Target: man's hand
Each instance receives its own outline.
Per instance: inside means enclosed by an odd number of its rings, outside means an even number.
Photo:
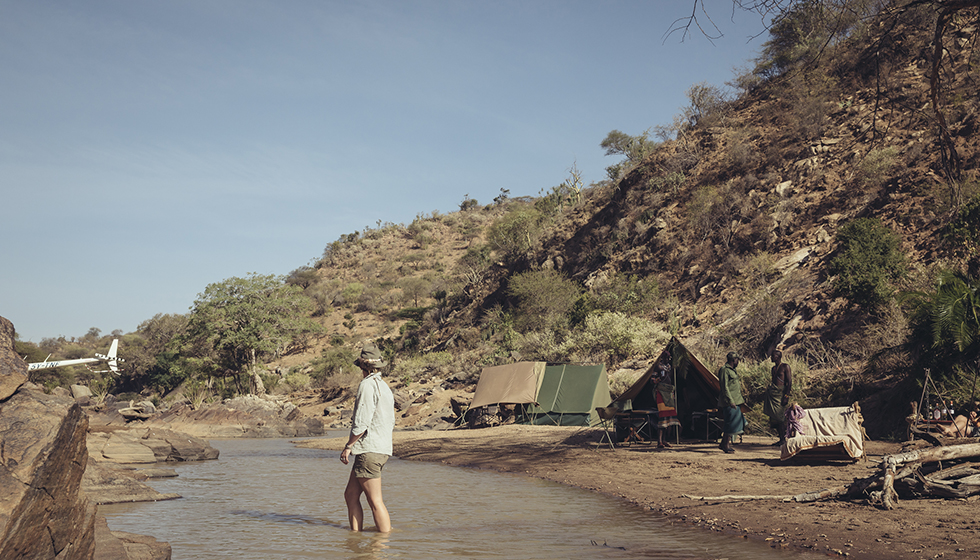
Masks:
[[[349,458],[351,454],[351,449],[348,445],[348,447],[345,447],[341,454],[340,458],[341,462],[345,465],[349,463]]]

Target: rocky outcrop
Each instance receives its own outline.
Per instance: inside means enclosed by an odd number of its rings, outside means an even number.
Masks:
[[[152,413],[136,421],[127,420],[118,410],[91,411],[92,425],[143,427],[168,430],[202,438],[230,438],[305,437],[322,435],[324,431],[323,420],[305,415],[290,401],[269,396],[244,395],[216,404],[208,404],[195,408],[186,403],[178,403],[166,410]]]
[[[79,489],[87,461],[85,438],[88,422],[80,407],[74,402],[45,394],[41,391],[22,388],[0,405],[0,517],[0,558],[48,558],[85,559],[92,558],[95,550],[95,505]]]
[[[80,483],[87,461],[85,435],[88,425],[86,416],[74,401],[63,399],[25,388],[27,365],[13,350],[13,324],[0,317],[0,376],[4,388],[0,402],[0,558],[44,558],[85,559],[92,558],[95,548],[94,532],[96,515],[95,506],[80,490]]]
[[[95,534],[97,555],[94,560],[172,560],[172,551],[170,545],[159,541],[151,537],[119,531],[110,531],[105,519],[101,517],[96,522],[96,529]]]
[[[91,467],[86,442],[88,418],[76,401],[66,394],[46,394],[39,387],[27,382],[27,365],[13,350],[13,324],[0,316],[0,401],[0,559],[17,558],[70,560],[170,560],[170,546],[150,538],[108,531],[104,518],[97,517],[96,504],[82,489],[82,481]]]
[[[0,403],[8,398],[22,385],[28,380],[26,372],[27,366],[23,359],[13,351],[14,328],[8,319],[0,317]]]
[[[135,428],[100,431],[93,429],[88,438],[89,453],[96,460],[124,464],[133,464],[167,462],[208,460],[217,459],[219,454],[218,450],[210,446],[207,441],[187,434],[156,427],[135,427]]]

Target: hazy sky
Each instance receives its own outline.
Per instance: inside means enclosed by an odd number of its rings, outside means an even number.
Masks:
[[[208,284],[253,272],[284,275],[319,258],[328,242],[381,221],[408,224],[419,214],[455,212],[466,194],[486,205],[505,188],[513,196],[534,195],[561,183],[574,163],[589,183],[605,178],[605,167],[617,161],[598,146],[613,128],[634,135],[671,120],[687,102],[685,91],[699,81],[721,86],[758,54],[763,26],[758,16],[732,10],[731,0],[707,0],[707,10],[724,36],[709,42],[702,34],[665,36],[675,19],[690,15],[694,0],[416,1],[268,1],[248,0],[31,2],[0,0],[0,313],[13,322],[22,340],[82,336],[91,328],[129,332],[157,313],[185,313]]]

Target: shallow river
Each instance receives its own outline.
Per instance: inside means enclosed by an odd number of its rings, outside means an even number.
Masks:
[[[723,536],[687,526],[673,526],[667,520],[621,500],[536,479],[422,462],[391,460],[385,469],[383,494],[392,517],[393,533],[383,536],[371,531],[356,533],[349,532],[342,494],[349,472],[335,451],[296,448],[286,439],[211,440],[220,453],[220,460],[181,464],[176,469],[180,477],[154,480],[149,484],[159,491],[179,493],[183,498],[170,501],[99,506],[111,529],[150,535],[173,546],[173,560],[351,558],[431,559],[443,557],[521,559],[731,559],[806,558],[798,554],[776,551],[761,543]],[[365,526],[373,529],[373,520],[365,502]]]

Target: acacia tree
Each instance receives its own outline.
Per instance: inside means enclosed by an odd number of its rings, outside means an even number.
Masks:
[[[218,283],[210,284],[194,303],[191,311],[186,338],[187,342],[198,344],[208,352],[208,361],[218,374],[230,373],[237,374],[256,364],[260,357],[280,357],[289,346],[302,337],[322,330],[321,326],[310,318],[313,307],[312,301],[302,294],[302,289],[294,285],[285,284],[281,276],[251,273],[245,278],[233,277]]]

